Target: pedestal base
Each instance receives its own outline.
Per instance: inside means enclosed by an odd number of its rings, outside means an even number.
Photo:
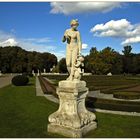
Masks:
[[[88,92],[88,88],[86,86],[86,82],[82,81],[61,81],[59,82],[59,86],[57,89],[57,93],[59,97],[60,101],[59,109],[55,112],[49,116],[49,120],[50,124],[48,126],[48,132],[55,133],[56,133],[70,137],[74,137],[79,138],[86,134],[88,132],[96,128],[97,127],[97,123],[95,121],[96,117],[95,114],[89,111],[85,108],[85,99]]]
[[[77,129],[61,126],[62,125],[49,124],[48,127],[48,132],[55,133],[66,136],[67,137],[77,138],[81,138],[87,133],[92,130],[96,129],[97,127],[97,123],[95,122],[93,122],[89,124],[84,126],[85,127],[79,128],[81,129]]]

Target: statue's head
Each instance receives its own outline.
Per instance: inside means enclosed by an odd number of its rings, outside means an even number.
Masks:
[[[76,29],[78,27],[79,23],[78,24],[78,19],[74,19],[72,20],[71,20],[70,24],[73,29]]]

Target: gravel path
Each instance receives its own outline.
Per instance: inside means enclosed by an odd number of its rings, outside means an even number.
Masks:
[[[11,80],[13,76],[9,75],[4,76],[0,77],[0,88],[1,88],[10,84],[11,84]]]

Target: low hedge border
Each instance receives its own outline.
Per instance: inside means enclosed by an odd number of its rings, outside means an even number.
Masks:
[[[105,99],[101,99],[93,97],[90,97],[86,98],[86,106],[90,108],[97,108],[109,110],[121,111],[134,112],[140,112],[140,102],[128,101],[121,101],[113,100]]]
[[[129,92],[124,91],[120,91],[118,92],[114,92],[113,95],[114,98],[123,99],[132,99],[130,100],[136,99],[140,99],[140,93],[136,92],[131,92],[127,91]]]

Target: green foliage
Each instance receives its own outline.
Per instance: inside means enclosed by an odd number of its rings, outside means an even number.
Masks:
[[[52,73],[58,73],[59,71],[59,65],[57,65],[52,69]]]
[[[91,48],[90,53],[90,54],[85,57],[85,72],[90,72],[94,74],[106,74],[110,72],[113,74],[129,73],[136,74],[140,73],[140,54],[135,54],[131,53],[132,49],[132,47],[130,46],[125,46],[123,51],[124,55],[122,55],[115,51],[109,47],[104,48],[103,50],[99,51],[95,48]]]
[[[124,50],[122,51],[125,56],[130,56],[131,55],[132,47],[130,46],[124,46]]]
[[[33,74],[31,73],[28,74],[29,77],[33,77]]]
[[[3,47],[5,48],[0,47],[0,70],[4,73],[21,73],[26,72],[31,73],[33,69],[36,73],[38,69],[42,72],[43,72],[45,68],[46,72],[50,72],[50,69],[54,67],[52,66],[56,66],[52,72],[55,72],[66,73],[67,71],[65,58],[62,58],[57,65],[57,57],[53,54],[47,53],[32,52],[26,51],[17,46],[13,46],[15,47]],[[132,47],[130,46],[124,46],[123,54],[124,55],[120,54],[110,47],[107,47],[100,51],[97,50],[97,48],[91,48],[89,55],[85,56],[85,72],[91,72],[92,74],[96,74],[100,75],[102,74],[106,74],[110,72],[113,74],[123,74],[121,73],[127,74],[131,73],[132,74],[139,74],[140,72],[140,54],[134,54],[130,51],[132,51]]]
[[[130,53],[132,54],[123,55],[122,59],[123,61],[123,71],[126,73],[139,74],[140,72],[140,54],[134,54]]]
[[[38,69],[43,72],[44,67],[48,73],[52,67],[57,64],[57,58],[54,54],[48,53],[43,53],[35,52],[31,52],[24,50],[21,48],[17,46],[12,46],[14,47],[3,47],[5,48],[0,47],[0,70],[4,73],[21,73],[26,72],[31,73],[33,69],[36,73]]]
[[[29,78],[27,76],[23,75],[16,75],[18,76],[14,76],[12,79],[12,84],[16,86],[24,86],[28,84],[29,80]]]
[[[106,74],[110,72],[113,72],[111,73],[116,74],[121,73],[122,69],[122,63],[121,58],[119,54],[109,47],[106,48],[101,51],[97,51],[97,49],[95,48],[91,48],[90,53],[85,59],[85,71],[88,72],[92,72],[94,74]]]
[[[66,73],[67,71],[66,63],[66,59],[64,58],[63,58],[59,61],[58,65],[60,74],[61,73]]]

